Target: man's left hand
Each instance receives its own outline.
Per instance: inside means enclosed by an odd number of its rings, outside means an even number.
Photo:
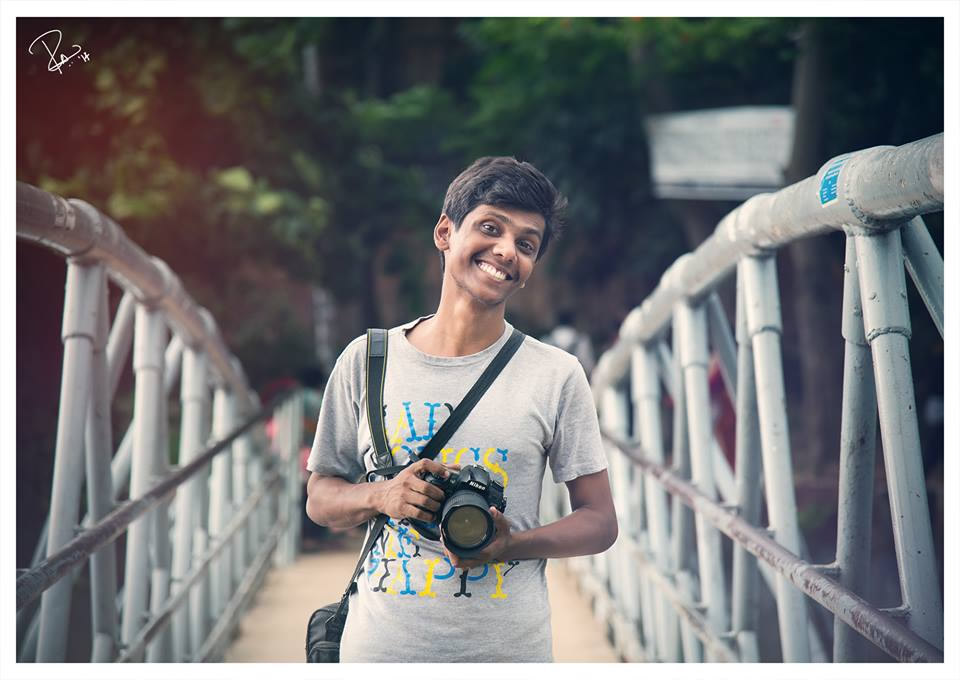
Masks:
[[[507,551],[513,542],[513,538],[509,523],[504,515],[492,505],[489,510],[495,524],[495,537],[482,551],[469,558],[460,557],[450,551],[442,542],[444,554],[455,568],[466,570],[496,561],[502,561],[502,557]]]

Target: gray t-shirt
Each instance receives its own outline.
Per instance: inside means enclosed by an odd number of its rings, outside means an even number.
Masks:
[[[342,662],[544,662],[552,660],[550,618],[543,558],[492,563],[466,571],[454,569],[438,543],[420,535],[413,527],[391,520],[371,552],[351,600],[340,652]],[[539,505],[544,468],[549,463],[555,482],[564,482],[607,468],[594,405],[585,373],[575,356],[528,337],[438,456],[440,462],[484,466],[505,488],[506,516],[514,532],[539,527]],[[457,357],[436,357],[421,352],[408,341],[404,333],[421,319],[390,330],[384,396],[386,429],[395,464],[403,464],[433,436],[510,335],[513,327],[507,322],[503,337],[479,353]],[[361,335],[345,348],[331,373],[322,401],[316,436],[306,467],[317,474],[355,480],[366,470],[375,469],[366,413],[365,375],[366,339]]]

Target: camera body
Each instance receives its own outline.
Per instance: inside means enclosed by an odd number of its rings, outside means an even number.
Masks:
[[[491,506],[503,513],[506,506],[503,485],[492,479],[488,471],[480,466],[467,465],[457,472],[452,472],[447,479],[428,474],[423,478],[443,491],[445,498],[436,514],[440,523],[427,524],[413,520],[409,521],[420,533],[433,540],[437,540],[442,536],[446,546],[453,554],[468,558],[483,550],[493,539],[496,532],[492,516],[488,510]]]

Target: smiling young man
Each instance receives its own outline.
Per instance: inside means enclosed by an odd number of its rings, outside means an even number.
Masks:
[[[309,460],[307,513],[316,523],[336,528],[352,527],[383,513],[391,518],[370,555],[353,594],[341,645],[341,662],[423,662],[552,661],[549,607],[545,579],[546,558],[592,554],[606,550],[616,539],[617,527],[595,409],[586,375],[576,357],[528,337],[444,448],[438,460],[419,460],[388,481],[354,484],[365,471],[376,469],[366,416],[364,336],[348,344],[330,375]],[[437,312],[390,330],[384,397],[385,426],[395,465],[405,464],[427,444],[514,330],[504,317],[507,299],[525,285],[556,232],[565,201],[548,179],[531,164],[506,157],[479,158],[450,184],[433,236],[444,266],[441,296]],[[425,473],[446,476],[452,468],[468,465],[482,466],[504,487],[505,513],[490,508],[496,528],[495,538],[480,554],[465,560],[418,533],[406,519],[431,521],[444,498],[439,488],[423,480]],[[540,526],[539,505],[543,474],[548,464],[555,481],[566,483],[573,512],[557,521]]]

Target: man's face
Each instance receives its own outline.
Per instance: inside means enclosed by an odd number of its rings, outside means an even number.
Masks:
[[[456,230],[450,218],[442,216],[435,230],[435,241],[438,248],[445,251],[445,276],[450,276],[458,289],[485,306],[495,306],[504,303],[508,297],[521,288],[532,274],[545,229],[544,219],[540,214],[506,207],[481,204],[466,215],[460,228]]]

